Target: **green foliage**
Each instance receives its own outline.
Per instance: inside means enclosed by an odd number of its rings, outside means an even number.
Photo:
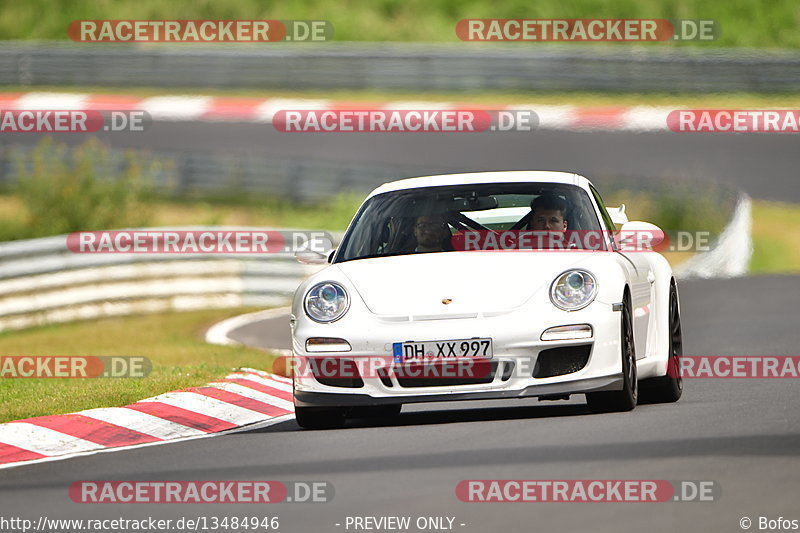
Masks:
[[[750,265],[750,272],[759,274],[800,273],[800,205],[756,200],[753,204],[753,224],[752,233],[754,250]]]
[[[654,224],[666,231],[708,231],[715,236],[725,227],[733,212],[735,196],[733,190],[712,184],[680,180],[664,180],[633,188],[628,180],[615,182],[611,180],[606,186],[594,181],[602,193],[606,205],[612,208],[625,203],[628,219],[646,221]]]
[[[325,229],[333,231],[344,231],[354,216],[366,196],[362,194],[342,193],[332,197],[329,201],[310,205],[300,205],[288,203],[284,200],[272,198],[265,201],[261,207],[266,215],[283,220],[285,227],[304,229]]]
[[[334,39],[341,41],[457,41],[454,29],[457,21],[466,18],[657,18],[714,19],[722,26],[720,39],[708,43],[654,43],[649,46],[708,46],[774,48],[800,48],[800,4],[794,0],[569,0],[532,2],[528,0],[391,0],[306,0],[299,2],[268,0],[228,0],[221,2],[210,0],[30,0],[22,1],[0,0],[0,39],[30,39],[67,40],[67,24],[78,19],[327,19],[334,25]],[[537,46],[536,43],[520,43],[521,46]]]
[[[143,226],[148,224],[150,217],[149,201],[151,194],[149,180],[152,164],[143,164],[133,151],[120,158],[114,155],[98,140],[92,139],[70,151],[66,146],[46,137],[29,153],[23,153],[16,158],[18,180],[14,190],[23,201],[27,217],[25,228],[19,228],[17,238],[28,238],[73,232]]]

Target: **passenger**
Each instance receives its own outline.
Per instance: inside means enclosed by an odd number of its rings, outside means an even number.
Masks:
[[[442,216],[421,216],[416,219],[414,227],[414,234],[417,245],[414,252],[432,252],[453,250],[450,243],[451,233],[448,225]]]

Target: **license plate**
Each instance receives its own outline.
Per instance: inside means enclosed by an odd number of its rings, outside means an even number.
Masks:
[[[395,363],[401,363],[417,361],[430,361],[465,358],[474,358],[491,359],[493,355],[492,338],[473,338],[472,339],[442,340],[415,342],[399,342],[393,343],[393,359]]]

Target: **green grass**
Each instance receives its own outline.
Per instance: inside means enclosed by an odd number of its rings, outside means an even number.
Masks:
[[[785,203],[761,201],[753,201],[753,242],[754,248],[750,266],[750,273],[757,274],[800,273],[800,205]]]
[[[153,200],[149,206],[150,214],[148,225],[156,227],[161,226],[213,225],[267,227],[306,229],[322,229],[330,231],[344,231],[366,195],[346,193],[337,195],[325,202],[307,205],[291,203],[283,199],[266,196],[261,197],[171,200],[165,199]],[[28,238],[31,229],[28,220],[30,216],[18,195],[7,193],[0,195],[0,242]]]
[[[720,38],[707,46],[775,48],[800,48],[800,5],[793,0],[573,0],[567,2],[515,0],[498,0],[494,2],[474,0],[307,0],[300,2],[269,0],[229,0],[222,2],[211,0],[27,0],[23,2],[4,0],[0,6],[0,39],[67,39],[66,29],[71,20],[86,19],[327,19],[334,25],[334,39],[344,41],[457,41],[454,28],[457,21],[463,18],[703,18],[720,21],[722,32]],[[650,46],[676,46],[670,43],[655,43]],[[520,43],[521,46],[536,46],[536,43]]]
[[[650,191],[623,189],[613,189],[604,195],[604,203],[608,206],[614,207],[622,204],[626,204],[626,213],[629,220],[640,220],[652,223],[667,231],[707,231],[714,235],[718,234],[725,226],[732,212],[715,189],[704,190],[697,184],[693,187],[688,182],[679,186],[671,187],[665,184]]]
[[[241,346],[218,346],[205,343],[202,337],[207,327],[221,320],[253,309],[236,309],[157,314],[54,325],[0,334],[0,352],[3,356],[48,355],[132,355],[149,357],[153,370],[147,378],[45,379],[12,378],[0,379],[0,423],[28,417],[72,412],[89,408],[123,406],[164,392],[202,385],[225,376],[235,368],[246,367],[270,370],[274,356],[263,351]]]

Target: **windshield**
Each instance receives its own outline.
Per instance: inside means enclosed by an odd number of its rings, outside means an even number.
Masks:
[[[549,240],[530,240],[531,236],[569,240],[571,248],[588,248],[583,239],[570,239],[574,235],[600,234],[600,225],[587,193],[575,185],[544,183],[491,183],[481,184],[417,188],[389,192],[372,197],[362,207],[344,238],[335,262],[394,255],[494,249],[547,248]],[[605,242],[594,240],[591,249],[605,249]]]

